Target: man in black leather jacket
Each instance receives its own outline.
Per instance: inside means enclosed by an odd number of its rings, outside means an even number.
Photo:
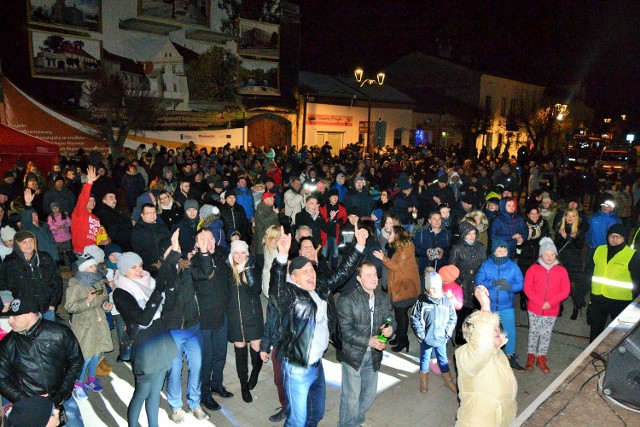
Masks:
[[[397,327],[389,298],[385,293],[378,289],[378,278],[376,268],[372,263],[364,262],[358,268],[356,272],[357,287],[340,296],[336,303],[337,315],[342,335],[342,351],[338,353],[342,368],[342,390],[340,402],[339,426],[365,425],[365,413],[371,406],[376,396],[378,372],[382,362],[382,352],[386,347],[386,339],[379,340],[379,333],[388,339]]]
[[[306,425],[311,427],[317,425],[324,415],[326,395],[326,386],[322,362],[322,357],[328,346],[330,333],[328,302],[330,291],[344,284],[354,273],[361,259],[368,233],[365,229],[356,229],[357,244],[347,255],[337,271],[329,277],[316,280],[316,272],[311,260],[303,256],[295,257],[289,265],[290,281],[286,278],[287,261],[291,243],[291,235],[283,232],[277,243],[278,255],[271,268],[270,299],[276,307],[280,316],[281,350],[283,357],[284,386],[288,402],[285,427]]]
[[[55,263],[49,254],[38,250],[38,243],[34,234],[29,231],[21,230],[14,237],[14,248],[12,253],[7,256],[0,266],[0,290],[6,290],[11,292],[14,298],[22,300],[33,299],[38,305],[39,311],[45,319],[55,321],[55,311],[62,298],[62,279]]]
[[[9,320],[12,330],[0,343],[0,394],[13,403],[31,396],[45,396],[51,400],[56,409],[54,416],[58,416],[58,409],[64,405],[68,420],[67,426],[84,426],[77,403],[72,396],[73,386],[83,366],[84,361],[79,344],[72,331],[64,325],[44,320],[39,312],[39,304],[33,299],[15,299],[10,303]]]

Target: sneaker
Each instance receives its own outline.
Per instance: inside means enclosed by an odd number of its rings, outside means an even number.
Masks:
[[[84,386],[87,389],[97,393],[101,393],[103,391],[103,387],[102,387],[99,379],[97,378],[88,378],[87,381]]]
[[[170,418],[174,423],[179,424],[185,422],[185,415],[184,411],[180,408],[179,409],[172,411]]]
[[[75,385],[74,386],[73,393],[74,397],[78,400],[87,400],[88,396],[83,385],[77,384]]]
[[[285,418],[286,420],[286,413],[281,407],[280,410],[276,413],[273,415],[269,417],[269,421],[275,423],[283,421]]]
[[[206,412],[199,406],[198,406],[191,411],[192,415],[198,420],[205,420],[209,419],[210,415]]]

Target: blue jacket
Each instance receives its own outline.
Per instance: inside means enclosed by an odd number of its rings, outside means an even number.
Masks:
[[[344,204],[344,200],[346,195],[348,191],[348,188],[344,185],[342,185],[336,182],[332,185],[330,189],[336,189],[338,190],[339,202]]]
[[[444,295],[436,300],[427,294],[422,294],[412,309],[411,320],[413,329],[419,341],[431,346],[439,346],[445,344],[452,335],[456,325],[457,319],[456,311],[448,298]]]
[[[600,210],[592,214],[589,219],[589,227],[585,235],[585,239],[588,247],[594,249],[599,246],[607,244],[607,231],[612,225],[621,223],[621,219],[616,215],[615,211],[604,213]]]
[[[525,241],[528,239],[528,228],[523,218],[518,212],[517,207],[515,212],[512,214],[507,213],[505,208],[507,200],[503,199],[499,201],[500,212],[490,224],[489,234],[491,241],[499,239],[504,240],[507,244],[510,259],[515,259],[517,255],[516,252],[516,240],[512,238],[513,235],[520,234]]]
[[[524,279],[521,271],[517,264],[510,260],[501,265],[496,265],[490,257],[481,266],[476,277],[476,286],[481,285],[485,286],[489,290],[491,305],[491,311],[495,312],[515,307],[513,301],[515,293],[523,290],[524,284]],[[510,290],[500,290],[494,284],[497,279],[505,279],[510,286]]]
[[[253,198],[252,193],[249,188],[245,187],[236,187],[235,190],[237,197],[237,203],[243,207],[245,211],[247,217],[250,222],[254,215],[254,211]]]

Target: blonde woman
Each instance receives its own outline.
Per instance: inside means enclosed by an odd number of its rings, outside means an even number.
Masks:
[[[177,224],[183,217],[184,211],[181,205],[173,199],[173,197],[166,191],[161,191],[158,196],[158,201],[156,205],[158,216],[160,216],[166,227],[171,230],[174,224]]]
[[[571,320],[576,320],[579,313],[585,305],[585,296],[587,291],[583,277],[583,270],[584,272],[582,253],[585,243],[585,238],[583,229],[578,211],[570,208],[565,211],[556,231],[554,242],[558,250],[558,259],[568,272],[571,286],[571,296],[574,305]]]
[[[268,227],[263,238],[264,264],[262,272],[262,290],[265,297],[269,298],[269,290],[270,272],[272,264],[278,253],[277,248],[277,242],[281,235],[281,227],[273,225]]]
[[[241,385],[242,397],[245,402],[252,402],[252,397],[250,391],[257,384],[258,378],[263,362],[260,357],[260,342],[263,332],[264,321],[260,296],[261,287],[257,282],[254,259],[249,253],[249,248],[246,242],[239,240],[231,241],[231,248],[227,263],[232,270],[232,274],[228,282],[229,303],[228,308],[228,321],[229,325],[228,340],[234,343],[236,359],[236,369]],[[250,343],[250,350],[252,365],[252,371],[249,378],[248,373],[248,360],[247,343]]]

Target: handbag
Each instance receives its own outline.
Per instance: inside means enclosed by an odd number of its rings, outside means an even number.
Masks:
[[[132,347],[131,360],[134,374],[139,375],[157,372],[169,369],[174,358],[179,355],[179,350],[169,330],[162,319],[158,318],[152,322],[150,326],[143,329],[138,327],[135,335],[131,337]]]

